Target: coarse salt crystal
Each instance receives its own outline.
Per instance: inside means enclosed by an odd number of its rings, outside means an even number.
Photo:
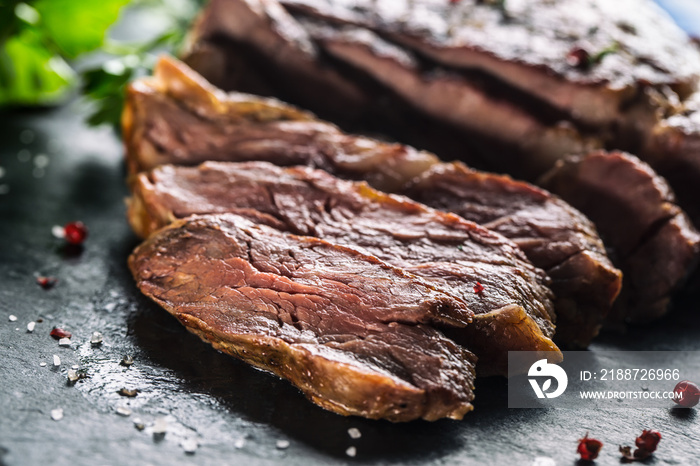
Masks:
[[[131,415],[132,413],[132,411],[128,408],[124,406],[118,406],[116,409],[116,413],[122,416],[127,417]]]
[[[17,321],[18,318],[14,315],[9,315],[9,320],[10,322],[14,322]]]
[[[156,419],[153,425],[152,431],[154,435],[163,435],[167,432],[168,426],[168,422],[166,418],[165,417],[161,417]]]
[[[276,448],[279,449],[286,449],[290,446],[290,442],[287,440],[278,440],[276,443]]]
[[[56,408],[51,411],[51,417],[54,421],[58,421],[62,419],[64,415],[63,409],[61,408]]]
[[[40,367],[44,367],[48,364],[46,362],[42,362],[38,365],[40,365]]]
[[[65,347],[69,347],[71,342],[72,341],[68,338],[61,338],[58,343],[59,345],[60,346]]]
[[[103,335],[99,332],[95,331],[97,332],[93,332],[90,341],[91,345],[95,345],[94,346],[102,344],[103,340]]]
[[[79,369],[79,365],[73,365],[72,364],[71,369],[75,370],[78,370]]]
[[[52,234],[55,238],[61,239],[65,238],[65,228],[59,225],[54,225],[51,230]]]
[[[78,382],[79,377],[78,373],[74,370],[73,369],[69,369],[67,372],[67,376],[68,380],[70,383],[75,383],[77,380]]]
[[[556,466],[556,463],[554,459],[547,457],[535,457],[534,462],[533,461],[532,466]]]
[[[30,334],[31,333],[34,331],[36,324],[36,322],[32,321],[27,324],[27,330]]]
[[[234,446],[236,449],[240,449],[244,447],[245,443],[245,439],[244,438],[240,438],[235,441]]]
[[[53,355],[53,364],[56,368],[57,367],[61,365],[61,361],[58,355]]]
[[[361,437],[361,433],[359,429],[354,427],[353,428],[349,428],[348,431],[349,436],[353,439],[358,439]]]
[[[355,446],[351,446],[346,449],[346,455],[350,457],[355,457],[357,453],[357,450]]]
[[[185,453],[192,454],[196,451],[198,447],[198,443],[196,439],[192,438],[186,438],[180,442],[180,444],[183,449]]]

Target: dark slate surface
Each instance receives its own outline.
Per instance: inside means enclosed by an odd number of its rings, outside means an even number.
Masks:
[[[285,464],[311,466],[338,463],[395,464],[435,464],[584,465],[576,459],[576,440],[588,431],[607,443],[596,465],[619,464],[618,444],[630,444],[643,428],[656,428],[665,436],[656,455],[644,464],[700,464],[700,417],[696,410],[648,409],[598,411],[544,410],[508,410],[505,379],[478,380],[476,409],[462,421],[417,422],[399,425],[338,416],[319,409],[288,384],[219,353],[189,334],[177,321],[137,292],[126,267],[126,258],[137,242],[125,222],[123,198],[127,195],[119,140],[109,128],[91,129],[83,125],[84,109],[76,103],[52,110],[0,114],[0,241],[0,465],[76,465]],[[687,292],[671,316],[653,327],[633,329],[625,335],[604,335],[591,349],[670,350],[700,350],[700,295]],[[90,228],[90,235],[82,251],[67,250],[51,233],[51,226],[82,219]],[[61,348],[48,334],[54,325],[73,331],[71,348]],[[67,385],[66,372],[74,363],[89,376],[73,386]],[[54,289],[44,291],[34,282],[37,274],[56,276],[60,280]],[[154,437],[151,426],[158,417],[169,420],[165,437]],[[200,445],[194,455],[185,454],[179,442],[194,437]],[[88,341],[93,330],[105,334],[102,347],[92,347]],[[126,399],[115,393],[122,388],[139,388],[138,397]],[[136,360],[129,369],[118,364],[126,353]],[[346,432],[351,426],[360,429],[362,438],[354,440]],[[51,409],[63,408],[63,420],[51,420]],[[127,406],[133,413],[127,418],[116,413],[117,406]],[[33,333],[27,333],[27,323],[42,318]],[[62,359],[60,368],[51,367],[54,353]],[[142,432],[133,426],[137,417],[147,426]],[[355,445],[358,456],[350,459],[345,451]],[[286,450],[275,447],[279,440],[290,441]],[[8,315],[17,315],[17,322],[9,322]]]
[[[137,293],[127,269],[126,257],[137,242],[125,222],[123,200],[126,194],[119,139],[107,128],[90,130],[82,122],[81,106],[72,104],[59,109],[0,117],[1,163],[5,173],[0,182],[10,192],[0,195],[0,370],[0,462],[8,465],[75,464],[265,464],[278,463],[306,465],[353,462],[381,464],[533,464],[537,457],[553,458],[558,465],[576,464],[575,441],[589,430],[607,443],[598,464],[617,464],[616,444],[631,442],[642,428],[656,428],[664,434],[662,446],[650,464],[698,464],[700,447],[700,420],[695,410],[613,410],[609,412],[556,410],[507,410],[505,379],[479,380],[475,410],[462,421],[418,422],[401,425],[337,416],[314,406],[288,384],[215,351],[184,330],[176,320]],[[593,349],[700,350],[699,298],[686,297],[672,316],[654,327],[634,330],[624,336],[607,334]],[[66,250],[51,233],[51,227],[80,219],[91,228],[83,252]],[[48,334],[54,325],[73,331],[71,348],[61,348]],[[163,439],[154,438],[149,427],[157,417],[169,417],[169,430]],[[66,371],[75,363],[90,376],[71,387],[66,384]],[[54,289],[44,290],[35,283],[35,274],[54,275],[60,280]],[[196,438],[201,445],[194,455],[186,455],[178,443],[186,438]],[[94,349],[88,342],[93,330],[104,333],[104,345]],[[142,390],[135,399],[122,398],[115,392],[123,387]],[[118,365],[124,354],[132,354],[136,362],[129,368]],[[349,427],[359,427],[363,437],[355,441],[346,434]],[[119,405],[128,406],[134,414],[124,418],[114,411]],[[65,417],[59,421],[51,420],[50,410],[61,407]],[[41,318],[33,334],[26,331],[27,322]],[[58,354],[63,364],[57,369],[52,368],[52,354]],[[50,162],[43,170],[36,167],[42,153]],[[276,449],[277,440],[289,440],[290,446],[284,450]],[[358,450],[354,460],[344,453],[353,444]],[[141,432],[133,426],[138,417],[148,426]],[[10,313],[19,317],[15,323],[8,320]]]

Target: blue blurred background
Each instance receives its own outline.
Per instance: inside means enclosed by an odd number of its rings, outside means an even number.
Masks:
[[[700,37],[700,0],[655,0],[658,4],[667,10],[680,26],[684,28],[691,36]]]

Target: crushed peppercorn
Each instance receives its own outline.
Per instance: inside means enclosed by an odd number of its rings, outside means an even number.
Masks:
[[[678,398],[673,398],[673,401],[683,408],[690,408],[696,406],[700,401],[700,387],[696,384],[685,379],[677,384],[674,389],[674,393],[680,397]]]
[[[54,277],[43,276],[39,276],[36,280],[39,285],[44,289],[49,289],[54,287],[58,280]]]
[[[80,221],[70,222],[64,226],[65,239],[69,244],[76,245],[80,245],[84,242],[88,235],[88,230],[86,226]]]
[[[58,327],[54,327],[50,332],[50,336],[57,340],[61,340],[63,338],[70,338],[72,337],[72,333],[68,331]]]
[[[588,461],[592,461],[598,457],[599,453],[603,446],[602,442],[596,439],[588,437],[588,431],[584,437],[585,438],[579,439],[577,451],[581,457],[582,460]]]

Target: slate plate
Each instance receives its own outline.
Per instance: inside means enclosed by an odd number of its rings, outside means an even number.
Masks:
[[[397,464],[456,464],[577,465],[576,440],[589,431],[607,443],[597,464],[620,464],[616,445],[630,443],[643,428],[655,428],[664,434],[660,450],[646,464],[697,464],[700,447],[700,418],[695,410],[663,409],[607,410],[508,410],[505,379],[478,380],[476,409],[462,421],[416,422],[401,425],[338,416],[319,409],[288,384],[217,352],[188,333],[176,320],[138,293],[126,268],[126,258],[137,242],[126,224],[123,198],[127,195],[120,142],[109,128],[93,129],[84,126],[85,109],[75,103],[58,109],[0,115],[0,166],[5,170],[0,180],[0,377],[0,464],[14,465],[229,464],[262,465],[266,464],[321,465],[332,463]],[[685,293],[672,316],[651,327],[634,329],[625,335],[604,335],[591,349],[700,350],[700,296]],[[69,251],[51,233],[52,226],[80,219],[91,228],[83,251]],[[71,348],[61,348],[48,334],[54,325],[73,331]],[[60,280],[54,289],[44,291],[34,282],[37,274],[56,276]],[[74,363],[89,377],[67,386],[66,372]],[[152,424],[163,417],[169,426],[165,436],[153,436]],[[185,454],[180,442],[195,438],[199,447],[193,455]],[[104,343],[96,348],[88,343],[93,330],[104,333]],[[141,390],[136,398],[124,398],[115,393],[123,387]],[[59,422],[51,419],[51,410],[62,407],[65,416]],[[127,368],[118,364],[124,355],[134,356],[134,364]],[[353,440],[346,432],[354,426],[363,436]],[[116,413],[117,407],[126,407],[133,413],[127,418]],[[33,333],[27,333],[27,323],[41,318]],[[62,359],[60,368],[51,367],[54,353]],[[137,418],[146,426],[143,432],[134,427]],[[288,448],[278,449],[277,441],[289,441]],[[346,449],[356,447],[356,457],[347,456]]]

